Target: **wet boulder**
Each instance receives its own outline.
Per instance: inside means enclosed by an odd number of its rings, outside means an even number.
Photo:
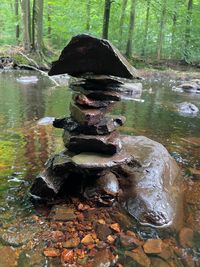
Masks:
[[[100,39],[85,34],[81,34],[72,38],[68,44],[63,50],[60,56],[58,61],[53,62],[51,70],[49,71],[49,75],[54,75],[66,73],[73,76],[79,76],[86,73],[91,73],[99,75],[109,75],[127,78],[131,79],[139,77],[136,71],[128,62],[122,55],[108,40]]]
[[[164,227],[179,221],[181,224],[182,200],[182,191],[180,180],[180,171],[175,161],[161,144],[142,136],[130,137],[132,136],[126,136],[122,138],[122,143],[127,152],[133,155],[138,164],[126,166],[121,166],[118,172],[122,177],[121,188],[123,192],[121,200],[125,209],[142,224],[160,227]]]
[[[187,115],[194,115],[198,113],[199,111],[198,107],[191,103],[185,102],[181,103],[180,102],[177,106],[177,109],[180,114]]]
[[[30,193],[33,198],[50,199],[56,197],[58,193],[59,193],[65,182],[68,177],[68,173],[66,173],[66,169],[70,169],[71,165],[72,165],[70,160],[68,156],[62,152],[58,154],[56,154],[49,159],[45,164],[45,168],[36,178],[30,189]]]
[[[173,87],[173,90],[176,91],[182,92],[193,93],[200,93],[200,80],[196,79],[194,80],[190,80],[192,81],[186,82],[181,84],[176,87]]]

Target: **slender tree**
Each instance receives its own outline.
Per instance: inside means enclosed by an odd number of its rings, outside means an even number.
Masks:
[[[52,9],[52,7],[50,3],[48,2],[47,10],[48,14],[47,13],[48,27],[48,38],[51,38],[52,28],[51,21],[52,21],[51,17],[52,13],[51,15]]]
[[[15,11],[16,25],[15,29],[16,35],[17,44],[19,41],[20,30],[19,27],[19,0],[15,0]]]
[[[188,0],[187,7],[186,25],[185,32],[185,42],[184,59],[187,63],[188,62],[190,50],[190,42],[191,34],[192,18],[193,1],[194,0]]]
[[[142,52],[142,56],[146,56],[146,49],[148,36],[149,22],[150,8],[151,0],[147,0],[146,14],[145,23],[144,36],[143,43]]]
[[[23,46],[25,51],[28,52],[31,50],[31,25],[30,20],[31,22],[30,5],[30,0],[21,0],[22,19],[23,21]]]
[[[111,5],[112,1],[110,0],[105,0],[104,11],[103,26],[102,38],[108,39],[109,23],[110,17],[110,13]]]
[[[89,31],[90,29],[90,17],[91,13],[90,15],[91,11],[91,0],[87,0],[86,5],[86,31]]]
[[[128,0],[122,0],[121,13],[119,27],[119,36],[120,46],[122,45],[122,41],[123,29],[125,17],[126,9]]]
[[[163,42],[164,36],[164,32],[166,20],[167,2],[167,0],[163,0],[162,5],[160,20],[159,30],[158,34],[157,45],[157,60],[160,60],[162,55]]]
[[[135,16],[136,4],[136,0],[132,0],[131,4],[130,17],[129,27],[128,36],[126,52],[126,56],[129,57],[133,56],[132,55],[133,47],[133,38],[135,22]]]
[[[175,55],[175,51],[174,53],[175,47],[175,39],[176,35],[177,21],[177,1],[175,0],[174,3],[174,7],[172,19],[172,25],[171,40],[171,57],[172,59]]]
[[[32,49],[33,51],[42,52],[43,48],[43,35],[42,37],[43,31],[43,0],[33,0],[33,8],[32,25]]]

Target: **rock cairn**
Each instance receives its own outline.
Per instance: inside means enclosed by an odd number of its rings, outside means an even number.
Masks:
[[[63,138],[65,149],[61,152],[51,157],[47,162],[44,169],[35,180],[30,190],[31,194],[43,199],[60,198],[77,195],[79,200],[81,195],[93,202],[109,207],[116,200],[132,216],[144,225],[151,225],[159,227],[167,227],[176,223],[177,219],[181,222],[182,192],[180,184],[181,179],[178,165],[162,145],[143,136],[120,136],[116,129],[123,124],[126,119],[122,116],[112,116],[108,114],[116,102],[121,100],[122,95],[128,93],[133,95],[141,93],[141,84],[133,83],[129,80],[138,77],[135,70],[116,49],[106,40],[99,39],[86,35],[78,35],[72,39],[62,52],[59,60],[53,63],[49,75],[54,75],[66,73],[77,78],[71,84],[73,95],[70,107],[70,117],[54,120],[53,125],[58,128],[64,128]]]
[[[136,70],[130,65],[117,49],[106,40],[99,39],[86,35],[78,35],[72,39],[68,45],[64,48],[58,61],[53,63],[49,75],[54,75],[66,73],[80,78],[71,84],[73,95],[70,107],[71,116],[66,118],[57,119],[52,123],[56,128],[64,128],[63,139],[66,150],[50,158],[46,164],[44,170],[36,179],[31,189],[31,194],[41,197],[52,197],[60,192],[66,182],[74,179],[78,175],[84,180],[92,176],[98,186],[93,187],[97,191],[102,187],[107,198],[110,199],[116,196],[119,188],[118,181],[115,175],[111,170],[112,167],[130,162],[133,158],[123,148],[119,134],[116,129],[125,122],[125,117],[121,116],[110,116],[106,114],[111,111],[114,103],[121,100],[121,94],[125,92],[135,92],[135,86],[131,87],[129,83],[120,81],[118,77],[129,79],[138,78]],[[67,187],[71,187],[70,181]]]

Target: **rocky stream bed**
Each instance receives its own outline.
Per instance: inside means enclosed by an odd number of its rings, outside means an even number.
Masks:
[[[67,84],[55,87],[46,77],[23,71],[6,71],[0,72],[0,110],[1,133],[0,150],[1,163],[0,204],[0,267],[24,266],[75,266],[95,267],[168,266],[190,266],[198,267],[200,263],[200,237],[199,166],[200,129],[199,118],[199,95],[197,91],[193,92],[172,90],[181,84],[188,84],[188,79],[196,78],[189,74],[181,76],[158,73],[139,72],[145,78],[142,82],[144,90],[132,95],[126,94],[122,96],[117,92],[98,92],[89,87],[95,80],[95,86],[102,86],[102,82],[96,82],[97,77],[89,78],[89,84],[85,83],[80,95],[71,95],[70,89],[66,89],[69,80],[64,78]],[[197,113],[185,115],[176,108],[182,103],[193,103],[197,108]],[[107,109],[111,99],[117,102],[110,112],[109,117],[105,117],[101,110]],[[132,92],[133,88],[119,80],[115,82],[127,90]],[[132,69],[121,69],[123,75],[130,75]],[[60,129],[53,129],[52,125],[65,129],[62,141]],[[53,67],[62,72],[58,61]],[[65,115],[64,119],[56,121],[54,117],[59,117]],[[95,113],[88,110],[88,106],[96,109]],[[121,126],[119,134],[114,130]],[[94,154],[99,150],[102,154]],[[125,123],[124,115],[128,119]],[[63,140],[65,146],[63,152]],[[40,171],[39,177],[35,178]]]

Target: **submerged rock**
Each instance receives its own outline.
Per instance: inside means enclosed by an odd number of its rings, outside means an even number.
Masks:
[[[70,206],[67,205],[54,205],[49,215],[49,219],[52,221],[71,221],[75,219],[76,217],[74,209],[68,207]]]
[[[17,80],[18,82],[26,84],[27,83],[37,83],[39,79],[37,76],[23,76],[19,78],[17,78]]]
[[[49,75],[53,75],[67,73],[73,76],[80,76],[81,74],[90,73],[104,75],[110,75],[127,78],[138,78],[136,71],[113,45],[108,41],[103,39],[99,39],[85,34],[74,36],[68,44],[63,50],[58,61],[53,62],[51,70],[49,71]]]
[[[0,267],[12,267],[16,266],[17,262],[17,260],[19,252],[17,254],[17,251],[11,247],[7,246],[2,246],[4,247],[0,247]]]
[[[160,227],[166,226],[177,223],[177,226],[182,223],[182,207],[183,203],[182,198],[183,189],[180,185],[180,171],[175,161],[161,144],[142,136],[132,137],[126,136],[122,138],[122,143],[127,152],[134,156],[134,157],[139,163],[139,165],[126,167],[127,166],[122,166],[120,171],[124,181],[124,185],[122,185],[123,194],[122,201],[124,208],[135,218],[142,224]],[[126,175],[126,181],[124,178]]]
[[[133,261],[139,264],[139,266],[148,267],[150,266],[151,262],[147,255],[146,255],[141,247],[139,247],[131,251],[125,251],[125,255],[126,257],[130,257]]]
[[[200,80],[197,79],[190,81],[179,85],[179,86],[171,88],[175,91],[180,92],[195,93],[200,93],[200,82],[199,82]]]
[[[94,260],[91,266],[94,267],[105,267],[114,266],[114,261],[113,257],[114,258],[110,250],[106,249],[104,249],[99,251],[95,254],[94,259]]]
[[[194,115],[199,112],[199,111],[198,107],[191,103],[185,102],[178,104],[177,107],[179,113],[185,115],[183,114]]]

